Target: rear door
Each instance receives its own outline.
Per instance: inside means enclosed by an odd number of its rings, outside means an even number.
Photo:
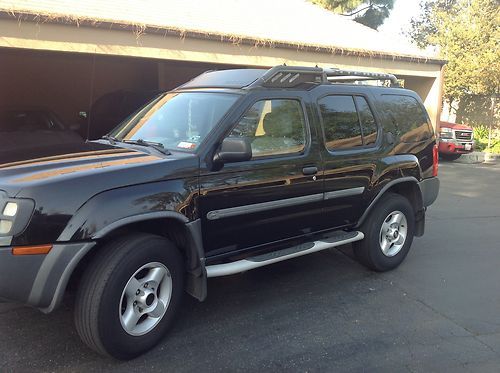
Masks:
[[[324,161],[325,209],[326,220],[331,222],[332,227],[340,227],[352,225],[359,219],[368,204],[371,184],[377,169],[377,160],[381,155],[382,133],[371,102],[371,97],[359,89],[351,88],[325,87],[318,98],[318,109],[323,132],[323,139],[321,149],[321,154]]]
[[[204,246],[207,257],[216,257],[230,253],[239,253],[245,255],[270,243],[304,235],[318,230],[322,217],[323,189],[321,179],[322,170],[317,135],[310,125],[306,109],[307,96],[300,92],[292,96],[277,92],[254,99],[250,98],[238,118],[219,141],[225,136],[248,137],[252,143],[253,158],[246,162],[224,164],[223,168],[217,171],[212,171],[202,166],[200,181],[199,213],[202,223]]]

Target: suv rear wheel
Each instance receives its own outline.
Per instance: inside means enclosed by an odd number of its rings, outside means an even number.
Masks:
[[[175,246],[169,241],[161,237],[147,234],[135,234],[113,242],[103,247],[90,264],[85,273],[77,293],[75,308],[75,320],[77,331],[84,342],[95,351],[121,359],[130,359],[146,352],[156,345],[165,334],[172,322],[183,293],[183,264],[181,255]]]
[[[355,255],[359,262],[371,269],[378,271],[386,271],[396,268],[404,259],[408,253],[413,240],[415,222],[414,211],[409,201],[401,195],[393,193],[386,193],[378,202],[368,218],[363,224],[360,229],[365,235],[364,239],[353,244],[354,251]]]

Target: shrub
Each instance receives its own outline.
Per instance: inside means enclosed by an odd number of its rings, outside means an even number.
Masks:
[[[475,143],[475,147],[477,151],[484,151],[493,153],[500,154],[500,131],[497,129],[493,129],[491,139],[491,145],[489,149],[488,146],[489,126],[485,125],[477,125],[473,127]]]

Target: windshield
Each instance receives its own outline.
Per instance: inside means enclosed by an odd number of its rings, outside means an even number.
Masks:
[[[109,134],[120,141],[127,140],[141,140],[163,144],[164,148],[188,151],[195,151],[208,134],[236,101],[239,96],[234,94],[199,92],[186,92],[182,93],[171,93],[163,95],[153,101],[141,110],[128,118]]]

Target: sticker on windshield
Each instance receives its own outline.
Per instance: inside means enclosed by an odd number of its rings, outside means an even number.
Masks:
[[[179,148],[188,149],[192,149],[196,148],[196,144],[194,143],[182,141],[176,146]]]

